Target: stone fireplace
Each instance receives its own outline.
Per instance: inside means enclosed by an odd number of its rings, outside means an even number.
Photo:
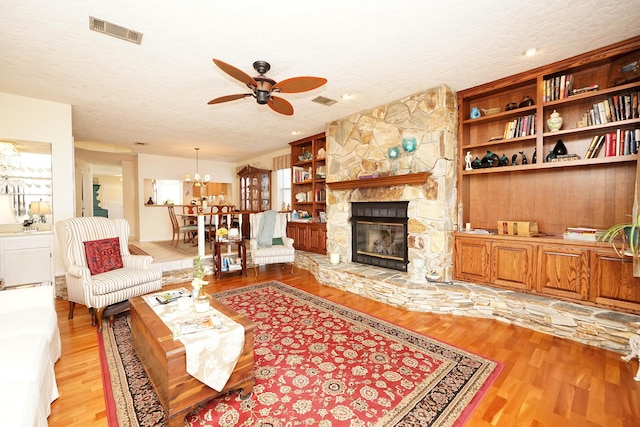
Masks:
[[[456,159],[457,111],[455,95],[446,85],[409,96],[387,105],[349,116],[344,119],[330,123],[327,127],[327,252],[338,254],[343,262],[353,262],[352,203],[369,202],[405,202],[407,206],[407,251],[408,271],[412,269],[411,261],[418,258],[424,261],[428,271],[433,270],[447,280],[451,279],[453,242],[450,234],[456,224]],[[415,138],[416,146],[413,152],[404,151],[401,144],[405,138]],[[400,153],[396,159],[389,159],[388,151],[395,147]]]

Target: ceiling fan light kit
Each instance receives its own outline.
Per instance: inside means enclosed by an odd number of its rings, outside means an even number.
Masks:
[[[256,77],[252,77],[240,70],[224,62],[213,58],[213,62],[223,71],[237,80],[243,83],[250,89],[252,93],[229,95],[216,98],[208,102],[208,104],[216,104],[240,99],[251,96],[255,98],[258,104],[262,105],[266,104],[275,112],[285,115],[292,115],[294,110],[292,105],[283,98],[272,95],[274,92],[285,93],[298,93],[313,90],[327,83],[327,79],[318,77],[312,77],[308,76],[289,78],[278,83],[264,74],[270,70],[270,64],[265,61],[254,61],[253,68],[260,74]]]

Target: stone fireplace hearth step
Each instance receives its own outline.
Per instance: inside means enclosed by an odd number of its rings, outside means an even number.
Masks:
[[[408,273],[354,263],[330,264],[329,256],[297,251],[295,265],[311,272],[320,283],[411,311],[458,315],[482,318],[489,318],[589,345],[621,353],[627,352],[629,338],[635,334],[640,324],[640,316],[562,301],[547,297],[471,283],[456,281],[446,283],[432,282],[425,284],[417,284],[410,282]]]

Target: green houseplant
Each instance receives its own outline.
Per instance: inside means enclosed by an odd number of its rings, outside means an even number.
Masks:
[[[633,222],[615,224],[611,227],[603,231],[601,235],[598,237],[598,241],[610,243],[619,256],[631,256],[635,258],[640,257],[640,214],[636,214],[633,218]]]

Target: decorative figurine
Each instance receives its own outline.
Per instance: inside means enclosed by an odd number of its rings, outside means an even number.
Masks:
[[[512,158],[511,163],[512,166],[516,166],[518,165],[517,160],[517,154],[513,154]]]
[[[557,157],[556,154],[552,153],[554,152],[552,150],[546,157],[546,162],[551,162],[551,160]]]
[[[507,156],[504,154],[499,158],[498,165],[501,166],[507,166],[509,161]]]
[[[478,169],[482,167],[481,161],[477,156],[471,163],[472,168],[474,169]]]
[[[489,168],[494,166],[498,166],[499,157],[494,153],[488,150],[486,154],[483,158],[481,162],[482,167],[485,168]]]
[[[562,140],[559,139],[553,149],[553,153],[557,156],[564,155],[568,154],[568,151]]]
[[[467,153],[465,157],[465,170],[472,170],[472,166],[471,162],[472,160],[472,156],[470,151],[467,151]]]
[[[535,147],[534,152],[532,156],[532,164],[536,164],[537,162],[537,147],[536,149]]]
[[[524,152],[525,151],[520,151],[519,153],[521,154],[522,158],[521,164],[523,165],[527,165],[528,163],[528,161]]]

